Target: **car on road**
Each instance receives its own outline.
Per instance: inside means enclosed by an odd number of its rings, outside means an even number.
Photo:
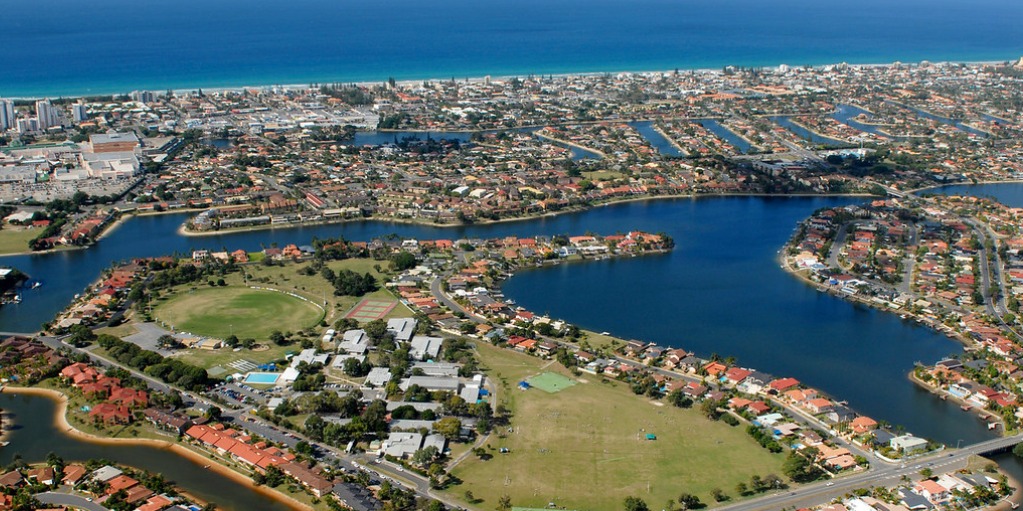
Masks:
[[[829,486],[834,486],[835,483],[833,482],[830,482],[826,483],[826,486],[831,487]]]

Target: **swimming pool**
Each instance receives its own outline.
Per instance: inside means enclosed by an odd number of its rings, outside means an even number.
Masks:
[[[280,376],[280,373],[260,372],[251,372],[246,375],[244,381],[245,383],[258,384],[275,384]]]

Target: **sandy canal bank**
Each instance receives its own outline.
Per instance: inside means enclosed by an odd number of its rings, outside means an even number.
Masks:
[[[218,460],[203,456],[183,446],[167,441],[152,439],[127,439],[99,437],[77,429],[70,424],[67,419],[68,398],[62,393],[52,389],[5,386],[2,393],[42,397],[58,403],[58,407],[54,417],[54,425],[69,436],[81,441],[101,445],[126,445],[147,446],[169,451],[190,461],[197,465],[197,470],[210,470],[230,479],[238,484],[279,502],[294,510],[307,511],[310,507],[296,499],[264,486],[257,486],[247,477],[222,464]]]

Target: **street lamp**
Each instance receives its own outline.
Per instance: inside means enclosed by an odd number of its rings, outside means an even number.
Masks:
[[[962,441],[962,439],[958,439],[957,442],[957,447],[955,448],[959,449],[960,447],[960,445]]]

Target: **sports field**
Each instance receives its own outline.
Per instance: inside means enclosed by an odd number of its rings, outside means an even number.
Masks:
[[[734,498],[736,483],[749,482],[751,475],[781,474],[782,455],[772,455],[753,441],[739,426],[735,428],[704,418],[697,409],[683,410],[635,395],[622,383],[602,383],[599,377],[587,375],[576,377],[557,364],[541,369],[547,361],[478,342],[478,352],[492,382],[497,386],[497,398],[514,413],[509,427],[501,427],[485,443],[493,457],[485,461],[472,455],[452,470],[464,482],[450,490],[450,497],[460,499],[467,490],[484,501],[476,507],[491,510],[502,495],[509,495],[513,506],[540,508],[553,501],[559,507],[600,511],[619,511],[626,496],[641,497],[655,510],[684,491],[698,495],[704,503],[714,503],[709,493],[717,487]],[[555,393],[517,390],[517,383],[545,371],[578,382]],[[647,433],[656,435],[657,441],[646,440]],[[510,452],[500,453],[499,448],[507,448]]]
[[[223,338],[233,334],[240,338],[249,337],[265,341],[273,330],[279,330],[283,332],[300,330],[315,325],[323,316],[322,310],[312,303],[281,292],[230,286],[232,287],[199,288],[193,291],[182,291],[155,308],[154,315],[160,320],[174,326],[176,330],[200,335]]]

